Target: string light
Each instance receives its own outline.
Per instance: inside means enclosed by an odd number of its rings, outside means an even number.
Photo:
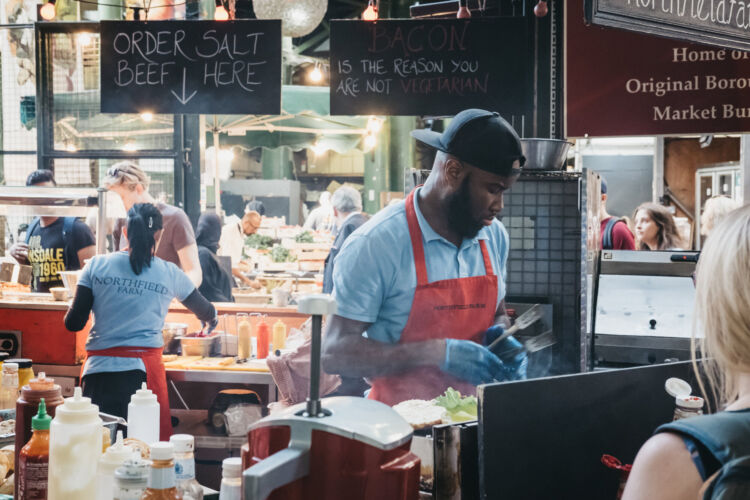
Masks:
[[[375,134],[379,133],[383,126],[384,120],[375,116],[369,116],[366,127],[369,132]]]
[[[311,147],[311,148],[314,153],[316,157],[318,157],[322,155],[326,152],[326,148],[317,140],[316,141]]]
[[[141,114],[140,117],[144,122],[150,122],[152,121],[154,117],[153,113],[149,112],[145,112]]]
[[[471,13],[466,4],[460,0],[459,1],[459,8],[457,12],[457,18],[462,19],[471,18]]]
[[[548,8],[547,4],[545,0],[539,0],[535,7],[533,8],[535,16],[540,18],[546,16],[548,12]]]
[[[362,15],[362,19],[366,21],[376,21],[379,16],[377,7],[374,0],[369,0],[367,8],[364,11]]]
[[[368,152],[374,149],[377,143],[377,139],[374,133],[368,133],[364,138],[364,149],[367,153]]]
[[[310,81],[317,83],[321,82],[323,78],[323,74],[321,70],[318,62],[316,62],[313,69],[310,71],[309,76]]]
[[[222,0],[215,0],[215,6],[216,6],[214,14],[214,20],[219,21],[224,21],[229,20],[229,13],[223,4]]]
[[[81,45],[86,46],[90,45],[93,39],[91,33],[85,32],[78,34],[78,38],[77,36],[78,41]]]
[[[56,13],[55,0],[48,0],[40,9],[39,13],[44,20],[49,21],[55,19]]]

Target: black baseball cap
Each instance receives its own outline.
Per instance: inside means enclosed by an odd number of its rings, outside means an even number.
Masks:
[[[522,152],[520,139],[511,125],[496,112],[477,109],[467,109],[454,116],[444,133],[440,133],[425,129],[413,130],[410,134],[416,139],[443,152],[450,154],[471,165],[496,175],[509,176],[519,172],[513,169],[513,164],[517,159],[522,167],[526,160]]]

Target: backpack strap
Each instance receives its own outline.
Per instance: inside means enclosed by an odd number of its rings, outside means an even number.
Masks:
[[[63,228],[62,233],[64,249],[64,261],[66,270],[80,269],[80,264],[74,242],[73,232],[76,219],[75,217],[63,217]]]
[[[30,238],[32,234],[40,225],[40,218],[38,217],[34,217],[27,227],[25,239],[25,243],[28,245]]]
[[[613,228],[621,219],[615,217],[611,217],[606,224],[602,240],[602,249],[613,249],[613,241],[612,237],[613,233]]]

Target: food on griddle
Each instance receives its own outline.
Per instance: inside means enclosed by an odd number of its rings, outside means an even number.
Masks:
[[[473,420],[477,420],[477,400],[475,396],[468,396],[462,397],[461,393],[452,388],[448,388],[443,395],[438,397],[434,400],[434,404],[445,409],[450,423],[455,423]]]
[[[413,429],[417,430],[427,428],[441,424],[446,416],[446,411],[443,407],[437,406],[433,401],[419,400],[415,399],[401,402],[392,408],[411,425]]]

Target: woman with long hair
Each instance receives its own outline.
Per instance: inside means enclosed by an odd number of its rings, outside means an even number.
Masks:
[[[672,215],[666,207],[653,203],[642,203],[634,212],[636,242],[636,250],[682,250],[683,243]]]
[[[705,202],[704,209],[700,219],[700,235],[707,236],[711,231],[726,215],[740,206],[737,201],[727,196],[722,195],[718,195],[712,197]]]
[[[718,401],[723,410],[714,414],[684,419],[660,427],[638,452],[623,496],[623,500],[646,499],[696,499],[703,485],[728,461],[750,454],[750,338],[750,279],[750,205],[729,214],[711,233],[701,255],[697,270],[692,349],[695,371],[704,395],[710,400]],[[696,351],[702,355],[707,388],[697,367]],[[700,331],[704,335],[699,340],[696,333]]]
[[[166,377],[161,358],[163,345],[162,328],[171,300],[176,297],[203,322],[215,328],[217,321],[215,308],[198,291],[189,277],[174,264],[158,258],[154,254],[163,230],[162,214],[154,204],[134,204],[130,209],[125,232],[129,245],[127,250],[94,257],[84,268],[79,280],[75,298],[65,317],[65,325],[68,330],[77,331],[82,330],[93,310],[94,320],[86,345],[88,358],[82,368],[82,391],[104,412],[126,418],[130,396],[145,382],[156,395],[161,407],[160,430],[161,441],[167,439],[171,433]]]

